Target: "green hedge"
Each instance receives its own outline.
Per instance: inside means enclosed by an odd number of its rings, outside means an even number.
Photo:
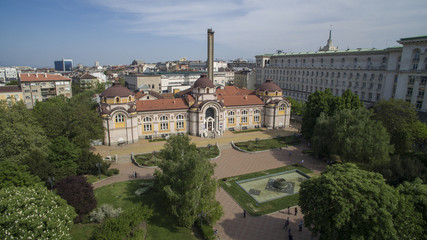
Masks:
[[[205,240],[215,240],[216,238],[215,234],[212,226],[208,224],[200,224],[200,220],[197,221],[197,226],[201,231],[202,235]]]

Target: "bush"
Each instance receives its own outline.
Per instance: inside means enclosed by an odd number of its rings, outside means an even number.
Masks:
[[[77,174],[80,175],[98,175],[98,172],[97,163],[101,163],[100,170],[104,175],[110,166],[110,163],[103,160],[101,156],[102,155],[92,153],[88,150],[83,150],[80,156],[77,161],[78,166],[77,170]]]
[[[89,184],[84,176],[71,176],[63,179],[57,183],[56,187],[56,191],[59,196],[67,201],[67,203],[75,208],[76,212],[80,217],[74,220],[77,222],[81,222],[82,217],[87,214],[96,207],[97,203],[93,192],[93,188],[91,184]]]
[[[130,209],[123,214],[116,218],[109,218],[105,219],[104,223],[98,228],[94,235],[96,240],[118,240],[131,238],[132,239],[138,239],[138,236],[135,236],[135,234],[142,235],[143,231],[138,225],[143,222],[148,220],[152,215],[152,210],[145,206]]]
[[[201,231],[203,238],[207,240],[215,240],[216,238],[214,231],[212,226],[207,224],[200,224],[200,223],[199,219],[197,222],[197,226]]]
[[[119,173],[119,169],[113,168],[112,169],[108,169],[105,173],[106,176],[110,176],[117,175]]]
[[[106,218],[115,218],[121,215],[122,213],[123,212],[121,208],[119,208],[115,209],[112,205],[108,204],[104,204],[94,210],[89,214],[89,218],[91,222],[96,222],[100,223]]]

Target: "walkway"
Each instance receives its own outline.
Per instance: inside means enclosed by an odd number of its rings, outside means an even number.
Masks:
[[[304,165],[317,173],[324,171],[327,167],[318,160],[302,154],[301,152],[305,147],[301,145],[297,147],[291,147],[285,150],[276,150],[253,154],[243,153],[232,149],[228,143],[232,141],[243,141],[252,140],[255,138],[266,138],[278,135],[294,134],[290,131],[286,132],[282,131],[273,131],[269,132],[256,132],[241,134],[243,135],[230,133],[221,138],[211,139],[199,139],[192,140],[199,146],[219,142],[223,154],[217,159],[211,161],[217,164],[215,171],[215,176],[217,179],[270,169],[298,163],[304,158]],[[311,239],[311,233],[304,227],[302,232],[298,232],[298,225],[303,217],[300,210],[297,216],[293,215],[295,207],[291,207],[291,215],[287,215],[287,209],[277,212],[257,217],[248,216],[243,219],[243,210],[224,190],[220,189],[216,195],[216,199],[220,202],[225,213],[213,228],[217,229],[221,240],[232,239],[239,239],[243,240],[258,239],[287,239],[287,230],[283,229],[286,218],[290,217],[290,225],[294,239]],[[120,175],[105,179],[93,184],[94,188],[104,186],[112,183],[134,179],[129,177],[135,170],[138,174],[138,179],[146,179],[153,178],[154,169],[143,168],[139,168],[130,163],[112,164],[112,167],[120,169]],[[164,142],[146,144],[151,146],[145,146],[139,143],[134,146],[130,145],[119,147],[112,147],[97,149],[99,153],[102,151],[111,153],[130,153],[125,151],[144,152],[151,152],[147,149],[159,150],[160,148],[154,149],[164,144]]]

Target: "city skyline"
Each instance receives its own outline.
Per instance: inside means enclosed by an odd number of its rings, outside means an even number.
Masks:
[[[334,45],[341,49],[370,48],[384,48],[398,45],[397,39],[427,34],[425,18],[427,11],[427,2],[421,0],[406,2],[391,0],[385,5],[383,1],[310,1],[298,2],[269,0],[265,1],[194,1],[190,0],[178,1],[93,0],[55,1],[50,0],[22,1],[5,0],[0,2],[0,7],[3,11],[0,17],[3,38],[0,38],[0,66],[25,65],[37,67],[53,67],[55,61],[64,58],[73,59],[74,65],[81,64],[92,67],[97,60],[102,65],[130,64],[134,59],[155,62],[177,60],[184,57],[190,60],[206,60],[206,30],[211,27],[215,32],[215,58],[227,60],[239,58],[252,59],[257,55],[281,50],[285,52],[316,51],[326,43],[330,28]]]

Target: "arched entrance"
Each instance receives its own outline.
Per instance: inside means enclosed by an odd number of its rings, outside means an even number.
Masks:
[[[215,109],[212,107],[211,107],[207,109],[205,113],[205,129],[210,132],[214,131],[216,128],[216,124]]]

